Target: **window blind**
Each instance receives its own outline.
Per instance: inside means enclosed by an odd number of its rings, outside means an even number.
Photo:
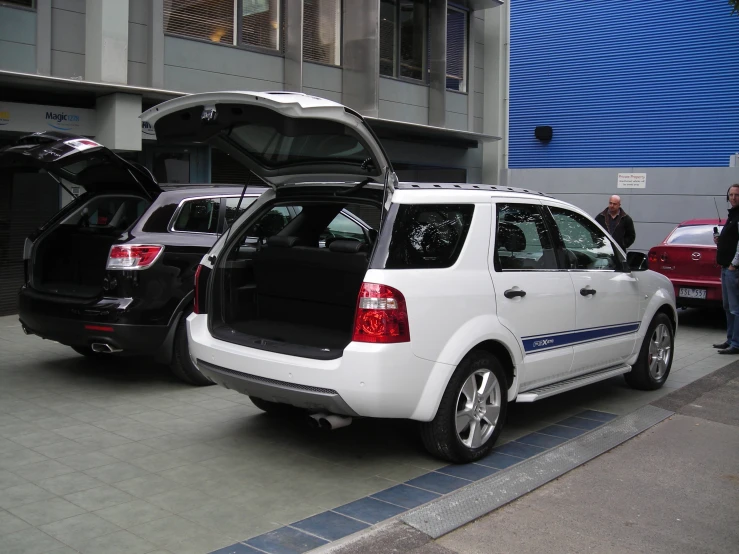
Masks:
[[[305,0],[303,16],[303,55],[305,60],[340,66],[341,61],[340,54],[341,28],[341,0]]]
[[[454,91],[466,92],[467,39],[467,13],[462,11],[452,9],[448,9],[447,14],[447,51],[446,74],[446,88]]]
[[[164,33],[174,34],[229,44],[234,44],[234,0],[164,0]]]
[[[241,42],[248,45],[277,50],[282,49],[281,6],[280,0],[241,0],[242,21]]]

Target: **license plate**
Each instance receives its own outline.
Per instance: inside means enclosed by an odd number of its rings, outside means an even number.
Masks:
[[[678,297],[697,299],[706,299],[706,289],[684,288],[680,288]]]

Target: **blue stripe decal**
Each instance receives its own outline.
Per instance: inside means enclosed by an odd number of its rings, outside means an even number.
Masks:
[[[526,353],[537,352],[565,347],[583,343],[591,342],[628,334],[634,333],[640,328],[640,323],[631,323],[605,327],[583,329],[568,332],[522,338],[524,349]]]

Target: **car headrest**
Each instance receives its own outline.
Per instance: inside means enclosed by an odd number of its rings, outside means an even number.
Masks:
[[[367,250],[367,245],[361,242],[354,240],[342,240],[341,239],[332,241],[327,248],[332,252],[355,253],[362,252]]]
[[[289,248],[298,245],[299,241],[299,237],[284,235],[274,235],[267,238],[266,243],[268,247]]]
[[[498,230],[500,235],[498,244],[510,252],[520,252],[525,250],[526,246],[526,240],[525,235],[521,229],[514,225],[503,223],[501,223]]]

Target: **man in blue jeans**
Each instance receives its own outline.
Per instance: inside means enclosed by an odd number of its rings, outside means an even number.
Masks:
[[[726,313],[727,325],[727,340],[720,344],[713,344],[714,348],[719,348],[719,354],[739,354],[739,236],[739,183],[731,186],[727,192],[727,199],[731,207],[728,212],[728,217],[719,236],[713,238],[717,246],[717,263],[721,268],[721,274],[723,306]]]

